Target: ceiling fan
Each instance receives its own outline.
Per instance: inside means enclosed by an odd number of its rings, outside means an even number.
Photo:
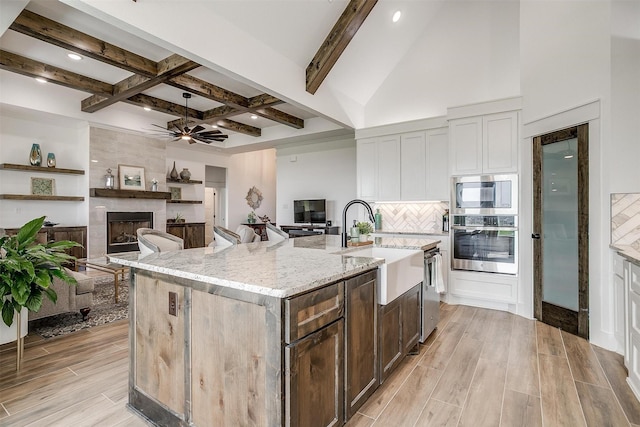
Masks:
[[[185,108],[184,127],[182,128],[176,124],[173,128],[177,130],[167,129],[163,126],[152,124],[155,126],[162,129],[162,134],[174,138],[172,141],[185,140],[192,144],[196,142],[200,142],[210,144],[213,142],[224,142],[224,140],[228,138],[228,135],[224,134],[218,129],[208,130],[203,126],[197,125],[193,128],[188,128],[188,99],[190,99],[192,95],[186,92],[182,94],[185,99]]]

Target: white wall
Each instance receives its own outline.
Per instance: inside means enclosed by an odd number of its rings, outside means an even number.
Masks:
[[[65,168],[85,170],[85,175],[77,175],[23,172],[0,170],[0,194],[20,194],[27,195],[31,193],[31,177],[50,178],[55,179],[56,195],[69,196],[85,196],[85,202],[0,200],[0,227],[17,227],[36,217],[47,215],[47,220],[69,226],[87,225],[89,162],[88,127],[86,122],[41,113],[35,115],[17,108],[1,107],[0,112],[0,163],[11,163],[29,166],[29,154],[33,143],[40,143],[44,163],[45,167],[47,154],[51,152],[55,153],[58,168]]]
[[[608,173],[610,182],[609,193],[640,192],[640,170],[638,166],[640,158],[640,18],[640,1],[616,1],[612,2],[611,79],[611,139],[604,153],[607,157],[608,169],[616,173]]]
[[[367,104],[365,110],[365,127],[445,115],[448,107],[520,95],[519,30],[519,1],[471,1],[456,2],[443,2],[434,18],[425,24],[425,31]]]
[[[229,159],[227,178],[228,209],[227,222],[229,228],[234,230],[242,223],[246,223],[248,214],[253,210],[246,202],[247,193],[254,186],[261,191],[263,199],[259,208],[255,209],[256,214],[260,216],[267,215],[273,222],[276,215],[276,153],[274,148],[265,150],[232,155]]]
[[[535,132],[525,131],[524,149],[530,150],[530,137],[588,121],[590,128],[589,201],[590,205],[589,236],[590,264],[589,278],[590,320],[590,338],[593,343],[614,350],[618,349],[613,332],[613,297],[611,293],[609,263],[609,175],[623,173],[607,161],[612,143],[611,84],[611,19],[612,3],[608,1],[583,2],[569,1],[545,2],[522,0],[520,13],[521,79],[523,102],[523,121],[526,128],[535,128]],[[532,295],[532,276],[522,278],[520,294]],[[523,169],[523,185],[530,189],[530,165]],[[523,212],[523,224],[530,224],[531,211]],[[588,114],[573,114],[584,109]],[[530,230],[523,230],[522,236],[528,235]]]
[[[342,227],[341,221],[342,211],[347,202],[356,198],[356,145],[354,139],[329,142],[318,142],[312,144],[277,148],[277,223],[281,225],[293,225],[293,199],[327,199],[327,220],[331,220],[333,224]],[[357,209],[353,208],[349,213],[348,224],[357,218]]]

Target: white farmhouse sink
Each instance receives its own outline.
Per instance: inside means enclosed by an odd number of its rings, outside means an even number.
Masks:
[[[419,250],[371,247],[351,252],[345,253],[344,256],[375,258],[383,258],[386,262],[379,267],[377,294],[378,303],[384,305],[389,303],[419,283],[423,281],[424,273],[424,252]]]

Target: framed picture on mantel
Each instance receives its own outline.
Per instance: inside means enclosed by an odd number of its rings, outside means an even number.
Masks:
[[[145,172],[144,167],[137,166],[123,165],[118,165],[119,179],[119,185],[121,190],[136,190],[145,191]]]

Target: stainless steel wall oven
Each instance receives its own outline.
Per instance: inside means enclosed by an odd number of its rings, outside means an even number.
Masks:
[[[513,215],[457,215],[453,217],[452,234],[452,268],[456,270],[465,270],[509,274],[518,274],[518,256],[517,241],[518,237],[517,216]]]

